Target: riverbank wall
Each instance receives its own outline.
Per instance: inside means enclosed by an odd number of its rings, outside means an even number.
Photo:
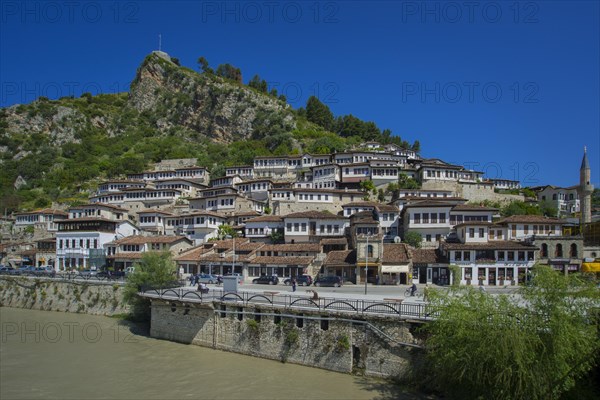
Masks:
[[[259,357],[346,373],[355,373],[369,376],[409,378],[417,364],[421,362],[424,356],[418,331],[423,322],[403,320],[396,317],[380,316],[350,316],[345,313],[280,310],[263,306],[259,308],[246,305],[242,307],[213,302],[199,304],[155,299],[152,303],[151,332],[152,337],[207,347]]]
[[[8,276],[1,276],[0,281],[0,306],[41,310],[80,313],[111,316],[128,312],[128,307],[123,300],[123,287],[117,283],[104,282],[76,281],[69,281],[57,279]]]

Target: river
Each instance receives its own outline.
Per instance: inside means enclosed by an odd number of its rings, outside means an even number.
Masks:
[[[105,398],[126,399],[340,399],[415,399],[422,397],[405,393],[386,381],[359,377],[204,348],[154,339],[136,332],[139,328],[113,318],[80,314],[39,311],[0,307],[1,334],[0,341],[0,396],[1,400],[16,399],[101,399]]]

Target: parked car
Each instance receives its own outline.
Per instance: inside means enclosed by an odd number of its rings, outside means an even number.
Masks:
[[[0,265],[0,274],[4,274],[9,275],[15,274],[16,272],[14,268],[10,266],[6,266],[2,265],[1,267]]]
[[[41,267],[36,267],[34,273],[35,275],[44,276],[55,276],[56,272],[53,267],[47,266],[43,266]]]
[[[272,276],[264,275],[257,278],[253,279],[252,283],[255,284],[263,284],[276,285],[280,282],[277,276]]]
[[[338,276],[323,276],[317,278],[314,283],[314,286],[321,287],[319,286],[341,287],[343,283],[342,278]]]
[[[200,283],[211,284],[217,283],[218,279],[218,277],[217,275],[207,274],[200,274],[198,278],[198,282]]]
[[[16,273],[20,275],[24,275],[33,274],[35,271],[35,267],[30,265],[26,265],[28,266],[23,266],[17,269],[16,272]]]
[[[88,269],[86,270],[81,270],[76,273],[81,277],[87,278],[95,276],[100,272],[97,270],[92,270]]]
[[[302,275],[295,278],[296,280],[296,284],[299,286],[310,286],[313,282],[313,278],[309,275]],[[284,284],[287,285],[291,285],[292,278],[288,278],[284,280]]]

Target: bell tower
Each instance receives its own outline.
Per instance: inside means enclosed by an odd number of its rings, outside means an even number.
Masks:
[[[578,192],[579,192],[581,217],[579,222],[583,225],[591,222],[591,198],[594,188],[591,182],[591,172],[587,155],[587,150],[584,146],[584,153],[580,169],[580,180]]]

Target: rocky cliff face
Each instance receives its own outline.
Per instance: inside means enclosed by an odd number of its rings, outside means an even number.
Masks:
[[[128,104],[140,112],[150,112],[157,116],[156,124],[158,129],[165,130],[179,125],[207,136],[220,143],[230,143],[235,140],[241,140],[256,136],[257,125],[268,129],[270,125],[281,127],[287,132],[295,127],[295,122],[288,105],[277,99],[257,92],[245,86],[214,76],[201,75],[173,63],[165,53],[153,53],[147,57],[139,69],[132,84]]]
[[[67,143],[80,143],[80,133],[87,129],[98,129],[108,136],[119,135],[126,131],[128,123],[136,122],[134,117],[124,122],[124,116],[140,113],[152,122],[157,135],[164,134],[175,128],[208,137],[214,141],[225,144],[252,137],[259,138],[272,129],[280,131],[290,131],[297,125],[288,104],[276,98],[263,94],[243,85],[214,76],[205,76],[173,63],[167,54],[155,52],[146,57],[132,82],[129,97],[125,94],[96,96],[88,99],[91,107],[82,106],[78,99],[61,99],[57,101],[39,100],[27,105],[17,105],[1,110],[4,135],[12,137],[42,135],[52,146],[61,146]],[[12,151],[17,159],[22,158],[21,149],[0,147],[0,151]]]

